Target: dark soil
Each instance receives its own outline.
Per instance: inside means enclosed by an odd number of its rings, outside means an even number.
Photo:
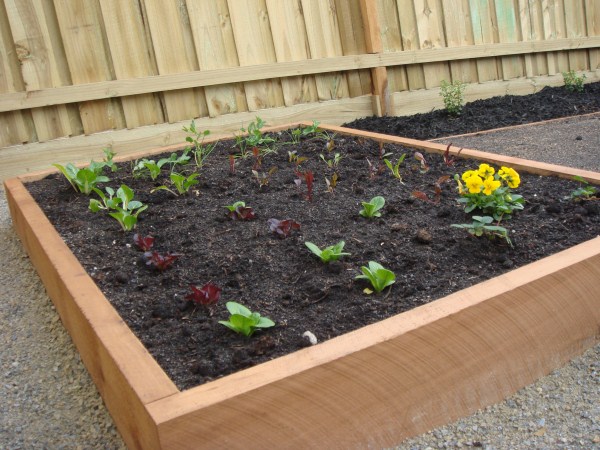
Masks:
[[[156,251],[183,253],[171,268],[161,273],[147,266],[130,233],[123,233],[117,222],[103,213],[93,214],[88,209],[89,198],[75,193],[61,176],[51,176],[28,187],[79,260],[131,328],[181,390],[192,387],[309,345],[302,333],[312,331],[320,342],[426,303],[587,240],[600,234],[599,201],[575,202],[567,198],[579,183],[524,174],[518,191],[527,201],[526,208],[504,224],[509,229],[514,248],[503,239],[475,238],[449,224],[471,222],[456,202],[456,183],[444,182],[439,205],[413,198],[412,191],[422,191],[432,197],[437,179],[477,167],[476,161],[458,162],[453,168],[445,165],[440,155],[426,155],[431,169],[421,174],[413,150],[390,145],[383,147],[395,162],[402,153],[409,154],[401,169],[404,185],[391,176],[387,168],[371,177],[367,160],[378,166],[379,144],[336,135],[336,148],[328,155],[323,139],[308,139],[297,145],[279,145],[278,153],[265,156],[261,171],[278,166],[267,187],[260,188],[252,176],[253,157],[238,160],[235,174],[229,173],[228,154],[237,152],[229,141],[220,143],[201,173],[201,184],[189,195],[176,197],[166,191],[149,192],[164,181],[166,170],[160,183],[130,177],[130,163],[123,163],[109,184],[115,188],[125,182],[149,208],[140,217],[137,233],[154,235]],[[228,318],[225,301],[236,301],[274,320],[278,324],[247,339],[217,323]],[[353,279],[370,260],[379,262],[397,274],[396,284],[379,294],[367,295],[362,292],[367,283]],[[184,300],[192,285],[201,286],[210,280],[223,288],[221,301],[210,310]],[[326,266],[310,253],[303,243],[308,240],[322,247],[334,244],[343,239],[350,255]],[[293,166],[287,161],[290,150],[309,159],[301,165],[316,175],[312,202],[306,199],[306,184],[296,187]],[[342,153],[338,184],[333,194],[326,192],[325,178],[333,173],[319,157],[320,152],[331,158],[336,151]],[[381,194],[387,200],[382,217],[370,220],[359,216],[360,202]],[[268,218],[293,219],[302,225],[285,240],[268,231]],[[241,200],[254,209],[256,220],[236,222],[227,218],[225,206]],[[373,128],[392,119],[370,119]],[[492,113],[493,127],[506,123]],[[278,140],[288,135],[280,132]]]
[[[467,133],[471,133],[491,129],[595,112],[600,111],[600,82],[585,84],[584,93],[569,92],[563,87],[546,87],[536,94],[524,96],[504,96],[476,101],[466,104],[461,115],[457,117],[450,116],[443,110],[437,110],[427,113],[401,117],[372,117],[360,119],[343,125],[350,128],[424,140]]]

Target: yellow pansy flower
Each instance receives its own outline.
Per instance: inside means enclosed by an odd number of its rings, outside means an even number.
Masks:
[[[470,177],[466,180],[465,179],[466,186],[471,194],[473,194],[480,193],[483,185],[483,181],[481,177],[479,175],[475,174]]]
[[[490,195],[497,189],[501,186],[501,182],[496,180],[495,180],[493,176],[489,176],[484,180],[483,185],[483,193],[486,195]]]
[[[477,174],[477,171],[472,170],[468,170],[463,173],[461,179],[466,182],[470,177]]]
[[[479,167],[478,172],[479,176],[483,179],[487,179],[489,177],[493,176],[495,172],[495,169],[489,165],[485,163],[481,163]]]
[[[514,169],[506,167],[501,167],[498,173],[502,179],[506,181],[507,185],[511,188],[517,188],[520,183],[520,177],[518,173]]]

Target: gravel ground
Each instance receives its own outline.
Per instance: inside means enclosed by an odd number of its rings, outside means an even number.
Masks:
[[[29,261],[13,231],[4,195],[0,195],[0,252],[5,260],[0,275],[0,399],[0,449],[120,449],[124,446],[96,390]],[[504,401],[459,421],[403,443],[398,449],[425,449],[470,447],[492,449],[600,449],[600,344],[570,363]],[[450,139],[456,145],[487,150],[502,149],[502,153],[559,164],[596,170],[600,170],[600,114],[592,117],[572,118],[550,124]]]

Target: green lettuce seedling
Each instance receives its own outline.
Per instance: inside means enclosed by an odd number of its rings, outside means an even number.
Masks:
[[[169,177],[172,184],[175,188],[177,192],[176,192],[164,185],[159,186],[151,190],[152,193],[158,190],[165,190],[170,192],[175,195],[183,195],[189,192],[191,187],[198,184],[200,180],[196,180],[199,175],[198,173],[194,173],[186,177],[187,176],[174,172],[172,172]]]
[[[406,156],[406,152],[400,156],[400,157],[395,165],[390,161],[391,160],[385,159],[383,160],[386,165],[390,170],[391,171],[393,176],[402,182],[402,177],[399,171],[399,169],[404,160]]]
[[[229,321],[219,321],[219,323],[238,333],[246,336],[250,336],[259,328],[267,328],[272,327],[276,324],[270,319],[265,317],[261,317],[259,313],[252,312],[244,306],[235,302],[227,302],[226,306],[230,314]]]
[[[361,270],[363,274],[355,277],[355,279],[367,279],[371,284],[374,290],[378,293],[395,282],[396,277],[393,272],[385,268],[380,264],[371,260],[367,266],[362,266]],[[367,288],[363,291],[368,294],[374,292]]]
[[[93,189],[102,200],[90,199],[89,209],[95,213],[101,210],[114,211],[108,214],[118,221],[124,231],[132,231],[137,222],[139,214],[148,208],[148,206],[139,201],[134,200],[134,191],[126,185],[122,185],[115,193],[113,189],[109,187],[106,188],[106,195],[98,189]]]
[[[362,216],[368,218],[381,217],[381,213],[380,211],[383,207],[385,203],[385,199],[380,196],[376,196],[369,201],[371,202],[361,202],[363,209],[358,213]]]
[[[76,191],[88,196],[97,185],[97,184],[110,181],[108,177],[101,175],[102,168],[105,166],[105,163],[97,163],[92,161],[89,167],[82,168],[78,168],[71,163],[66,164],[66,166],[58,164],[53,164],[54,167],[58,168]]]
[[[350,255],[350,253],[346,253],[342,252],[345,242],[341,241],[336,244],[332,246],[327,247],[322,250],[317,246],[310,242],[306,241],[305,244],[311,252],[320,258],[322,262],[327,263],[333,261],[337,261],[341,256]]]

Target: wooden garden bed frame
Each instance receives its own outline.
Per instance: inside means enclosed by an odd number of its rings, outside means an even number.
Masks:
[[[395,445],[409,436],[417,435],[499,401],[570,360],[600,340],[600,237],[412,310],[330,340],[185,391],[180,392],[115,311],[58,234],[22,184],[44,177],[49,171],[6,180],[5,187],[14,226],[129,449],[240,448],[341,448]],[[579,176],[600,185],[600,174],[596,173],[464,149],[460,156],[511,166],[517,170],[564,177]],[[320,127],[329,131],[410,146],[429,152],[443,153],[445,145],[328,126]],[[176,148],[164,147],[150,153],[155,154]],[[275,128],[282,130],[298,123]]]

